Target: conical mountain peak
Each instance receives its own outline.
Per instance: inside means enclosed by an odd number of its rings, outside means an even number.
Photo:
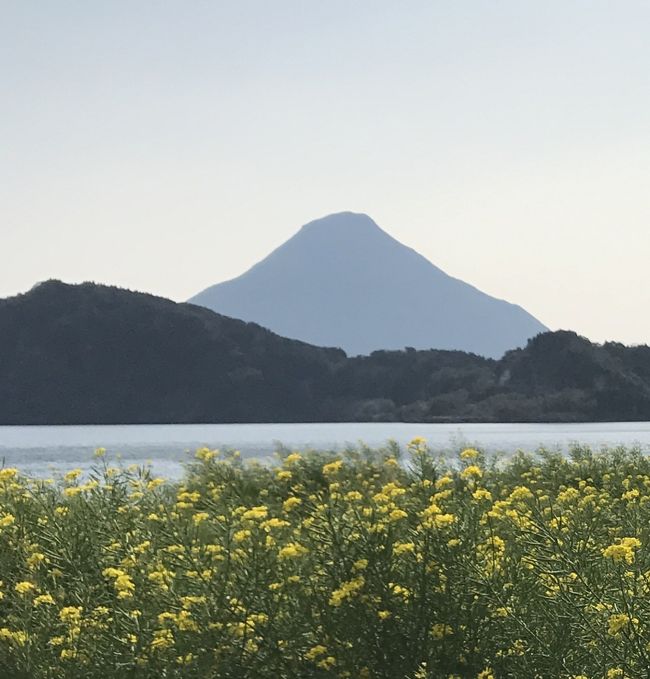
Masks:
[[[229,316],[255,322],[285,336],[324,346],[339,346],[351,354],[366,354],[378,349],[401,349],[407,346],[422,349],[458,349],[496,358],[508,350],[524,345],[529,338],[547,329],[518,306],[490,297],[471,286],[447,275],[423,257],[382,230],[368,215],[342,211],[307,223],[291,238],[238,278],[215,285],[198,294],[190,301]]]
[[[364,213],[357,213],[349,211],[334,213],[312,221],[302,226],[298,233],[333,232],[341,231],[344,232],[362,231],[366,233],[385,233],[377,224],[374,220]]]
[[[312,240],[323,247],[329,242],[341,247],[344,242],[347,247],[356,245],[360,247],[367,246],[382,240],[389,242],[396,240],[379,227],[376,222],[364,213],[342,212],[328,215],[305,224],[290,240],[296,239],[302,241]]]

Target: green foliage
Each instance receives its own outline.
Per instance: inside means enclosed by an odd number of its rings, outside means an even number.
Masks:
[[[243,464],[237,455],[202,449],[181,485],[153,478],[145,468],[111,468],[100,450],[97,468],[85,479],[75,470],[59,480],[29,480],[10,468],[0,471],[0,676],[35,679],[120,678],[310,678],[343,677],[444,679],[647,677],[650,659],[650,461],[636,450],[614,449],[598,453],[576,446],[568,459],[552,452],[517,455],[501,466],[470,448],[449,465],[430,452],[422,439],[414,439],[403,464],[394,445],[378,451],[362,447],[341,454],[285,452],[275,467]]]

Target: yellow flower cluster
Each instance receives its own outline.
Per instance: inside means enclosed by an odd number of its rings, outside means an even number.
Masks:
[[[135,584],[128,573],[121,569],[111,567],[103,570],[102,573],[105,577],[113,579],[113,585],[119,599],[125,599],[133,597],[135,589]]]
[[[351,580],[343,583],[339,587],[333,591],[329,600],[329,604],[336,607],[341,605],[345,600],[351,598],[361,590],[365,584],[365,580],[363,576],[359,576]]]
[[[156,679],[160,676],[198,678],[309,676],[338,679],[389,677],[397,679],[493,679],[497,677],[644,677],[650,648],[650,461],[638,452],[574,450],[570,457],[544,452],[494,464],[476,448],[466,448],[448,462],[430,452],[424,438],[415,438],[407,447],[408,461],[393,444],[380,451],[350,450],[335,457],[294,451],[273,465],[245,464],[237,454],[202,448],[196,453],[181,484],[169,483],[144,469],[109,466],[106,450],[97,456],[93,473],[74,470],[54,482],[23,478],[15,469],[0,469],[0,675],[46,679],[65,677]]]
[[[638,625],[639,619],[631,617],[627,614],[614,614],[609,617],[608,622],[608,634],[611,636],[617,636],[631,625]]]
[[[626,537],[620,539],[617,543],[609,546],[602,551],[603,555],[607,558],[611,559],[615,562],[623,562],[630,564],[634,562],[635,550],[641,546],[641,542],[637,538],[631,537]]]

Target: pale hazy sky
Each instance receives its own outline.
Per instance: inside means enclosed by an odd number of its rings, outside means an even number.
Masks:
[[[184,300],[209,285],[238,275],[312,219],[344,209],[368,213],[383,228],[448,272],[495,296],[520,304],[551,328],[571,328],[597,341],[650,342],[650,1],[501,0],[273,0],[192,1],[0,0],[0,297],[27,290],[39,280],[55,277],[71,282],[95,280]]]

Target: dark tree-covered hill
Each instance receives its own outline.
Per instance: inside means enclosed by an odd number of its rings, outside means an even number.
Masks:
[[[200,307],[115,288],[91,284],[72,285],[51,281],[38,285],[28,293],[0,301],[0,421],[7,423],[111,423],[308,420],[316,413],[323,396],[318,392],[337,363],[346,360],[343,351],[323,349],[280,337],[252,323],[227,318]]]
[[[570,331],[539,333],[523,348],[508,352],[499,361],[459,351],[425,350],[377,351],[368,356],[347,357],[343,350],[322,348],[281,337],[257,325],[222,316],[207,309],[121,289],[93,284],[72,285],[50,280],[21,295],[0,301],[0,424],[370,421],[555,421],[650,420],[650,347],[628,347],[615,343],[596,345]]]

